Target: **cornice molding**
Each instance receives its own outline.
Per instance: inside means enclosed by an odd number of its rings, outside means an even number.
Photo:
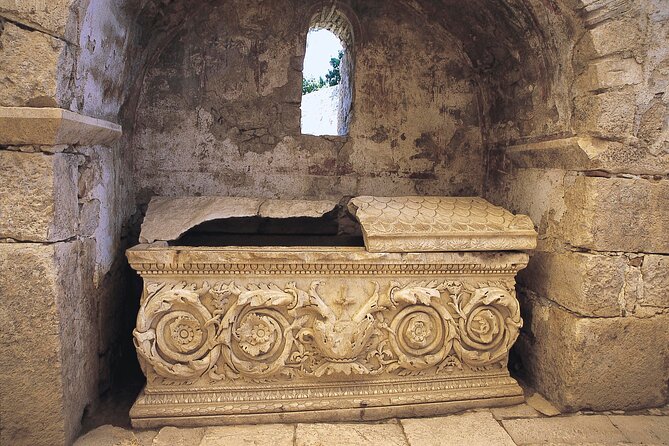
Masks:
[[[0,107],[0,144],[5,145],[108,145],[117,140],[122,134],[122,126],[111,122],[90,117],[59,108],[7,107]]]

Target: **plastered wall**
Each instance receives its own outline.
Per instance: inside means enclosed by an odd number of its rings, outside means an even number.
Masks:
[[[314,137],[300,133],[301,70],[309,21],[309,8],[296,8],[293,1],[284,0],[248,7],[247,2],[235,1],[216,4],[191,18],[168,44],[144,77],[132,144],[136,193],[140,203],[152,195],[230,195],[293,198],[340,198],[345,195],[381,193],[389,195],[414,194],[480,195],[484,173],[484,158],[474,77],[468,62],[454,41],[423,26],[421,17],[401,3],[376,1],[367,2],[359,18],[362,31],[350,49],[354,62],[352,119],[347,137]]]

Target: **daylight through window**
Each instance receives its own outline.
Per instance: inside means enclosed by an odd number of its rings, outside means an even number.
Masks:
[[[346,135],[348,131],[349,114],[351,107],[351,59],[348,49],[352,40],[349,22],[337,10],[328,8],[315,16],[308,32],[303,70],[301,113],[301,123],[302,133],[314,135]]]

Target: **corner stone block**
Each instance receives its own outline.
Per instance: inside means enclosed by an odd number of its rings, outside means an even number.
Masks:
[[[78,221],[77,172],[78,161],[75,155],[61,153],[52,155],[0,150],[0,238],[10,238],[22,241],[50,242],[68,239],[75,235]]]
[[[586,94],[575,99],[575,125],[577,132],[584,134],[593,134],[611,137],[627,137],[632,136],[636,111],[636,96],[633,87],[627,86],[620,90],[612,90],[597,94]]]
[[[667,384],[669,379],[669,313],[649,318],[622,317],[608,318],[581,318],[552,304],[534,299],[527,299],[523,304],[526,313],[524,317],[526,325],[516,345],[524,359],[532,381],[536,388],[564,411],[575,411],[580,409],[603,410],[630,409],[661,406],[668,402]]]
[[[547,252],[535,252],[532,256],[527,268],[519,272],[518,280],[521,285],[530,289],[539,295],[544,296],[573,312],[590,317],[606,317],[621,316],[622,311],[619,297],[624,288],[625,282],[625,269],[626,259],[621,256],[609,256],[596,254],[572,252],[553,253]]]
[[[74,0],[0,0],[0,15],[8,18],[16,22],[22,23],[31,27],[68,40],[75,40],[76,36],[75,32],[77,27],[74,20],[70,21],[70,17],[75,13],[71,10]]]
[[[63,351],[65,342],[75,342],[63,338],[64,327],[74,322],[63,318],[63,309],[82,297],[74,291],[77,283],[70,283],[73,277],[68,271],[76,270],[80,242],[46,244],[0,243],[0,402],[0,444],[17,446],[70,444],[78,430],[82,412],[73,410],[68,401],[72,399],[64,384],[64,360],[78,360],[82,358],[65,358]]]
[[[593,52],[592,58],[602,57],[612,54],[639,48],[644,40],[644,33],[639,24],[634,18],[621,18],[623,19],[605,21],[600,24],[589,31],[588,35],[589,39],[584,40],[584,44],[590,45]]]
[[[641,179],[586,177],[580,176],[565,192],[565,200],[566,210],[560,222],[560,230],[565,241],[574,246],[602,251],[642,252],[662,254],[669,253],[669,180],[652,181]]]
[[[0,106],[48,106],[55,107],[58,103],[58,94],[60,77],[72,71],[67,66],[73,64],[73,59],[63,41],[40,32],[21,29],[10,22],[4,21],[4,31],[0,35],[0,102]]]
[[[98,302],[92,280],[94,274],[96,241],[89,238],[73,242],[56,244],[54,261],[57,267],[59,284],[57,304],[60,330],[59,334],[60,349],[62,358],[61,373],[62,379],[65,432],[68,436],[76,435],[80,428],[81,417],[87,405],[96,398],[98,391],[99,367],[98,347],[99,331]]]
[[[608,88],[613,88],[631,85],[636,85],[641,83],[643,79],[643,66],[633,58],[613,58],[592,62],[584,74],[579,77],[577,83],[583,90],[590,91],[595,91]]]

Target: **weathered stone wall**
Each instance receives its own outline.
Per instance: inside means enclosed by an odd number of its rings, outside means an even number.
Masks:
[[[285,1],[259,2],[253,7],[242,1],[214,3],[187,21],[147,72],[136,117],[133,147],[135,185],[141,202],[153,195],[230,195],[295,198],[325,197],[338,199],[345,195],[382,193],[391,195],[414,194],[480,195],[485,170],[474,77],[469,63],[451,38],[424,25],[422,16],[398,2],[372,1],[353,8],[363,32],[349,49],[354,60],[353,78],[354,94],[349,137],[317,137],[300,134],[301,69],[312,3]]]
[[[126,268],[123,257],[122,227],[133,207],[125,198],[130,181],[124,180],[126,169],[119,144],[95,145],[95,137],[82,139],[75,121],[49,145],[45,145],[40,118],[34,118],[35,128],[27,138],[40,144],[2,145],[13,128],[10,120],[0,133],[0,317],[2,324],[0,398],[0,444],[43,445],[70,444],[79,432],[84,412],[93,409],[100,393],[110,388],[110,369],[120,347],[125,317],[119,317],[125,281],[117,276]],[[125,49],[114,35],[124,34],[130,20],[124,11],[105,1],[78,2],[66,0],[55,2],[28,1],[0,3],[0,106],[59,107],[118,122],[122,94],[121,81]]]
[[[517,347],[529,377],[539,390],[565,409],[625,409],[665,404],[668,398],[669,362],[669,300],[666,296],[669,267],[669,124],[667,117],[669,67],[669,3],[651,0],[631,2],[587,2],[577,10],[586,29],[575,42],[571,70],[574,75],[571,87],[572,116],[564,127],[564,135],[547,135],[510,146],[504,139],[492,142],[490,172],[486,190],[490,200],[517,211],[529,213],[540,229],[540,243],[527,268],[519,277],[526,323]],[[510,120],[507,127],[520,129],[526,124]],[[542,122],[540,116],[532,121],[537,125]]]
[[[99,313],[103,291],[99,289],[102,264],[97,260],[101,235],[97,233],[97,217],[88,211],[89,201],[85,193],[87,187],[106,187],[102,181],[86,181],[90,156],[105,149],[89,149],[74,152],[67,146],[23,146],[0,149],[0,211],[2,223],[0,230],[0,280],[2,340],[0,355],[4,372],[0,390],[2,426],[0,437],[3,444],[49,444],[68,443],[78,432],[83,411],[97,399],[100,371],[99,353],[101,320],[104,316]]]
[[[518,348],[529,376],[538,389],[565,408],[613,409],[657,405],[667,401],[668,343],[667,260],[669,156],[667,110],[669,12],[666,0],[482,0],[346,1],[340,6],[356,15],[353,117],[347,139],[299,135],[300,72],[311,3],[297,0],[230,2],[169,0],[0,0],[0,106],[58,107],[124,124],[125,138],[109,147],[81,144],[0,146],[0,316],[3,324],[0,444],[67,444],[77,432],[83,410],[109,385],[109,374],[132,319],[124,310],[137,297],[125,292],[123,246],[131,213],[152,194],[210,194],[294,197],[333,197],[348,194],[484,194],[491,202],[531,215],[541,232],[540,246],[520,281],[526,324]]]

